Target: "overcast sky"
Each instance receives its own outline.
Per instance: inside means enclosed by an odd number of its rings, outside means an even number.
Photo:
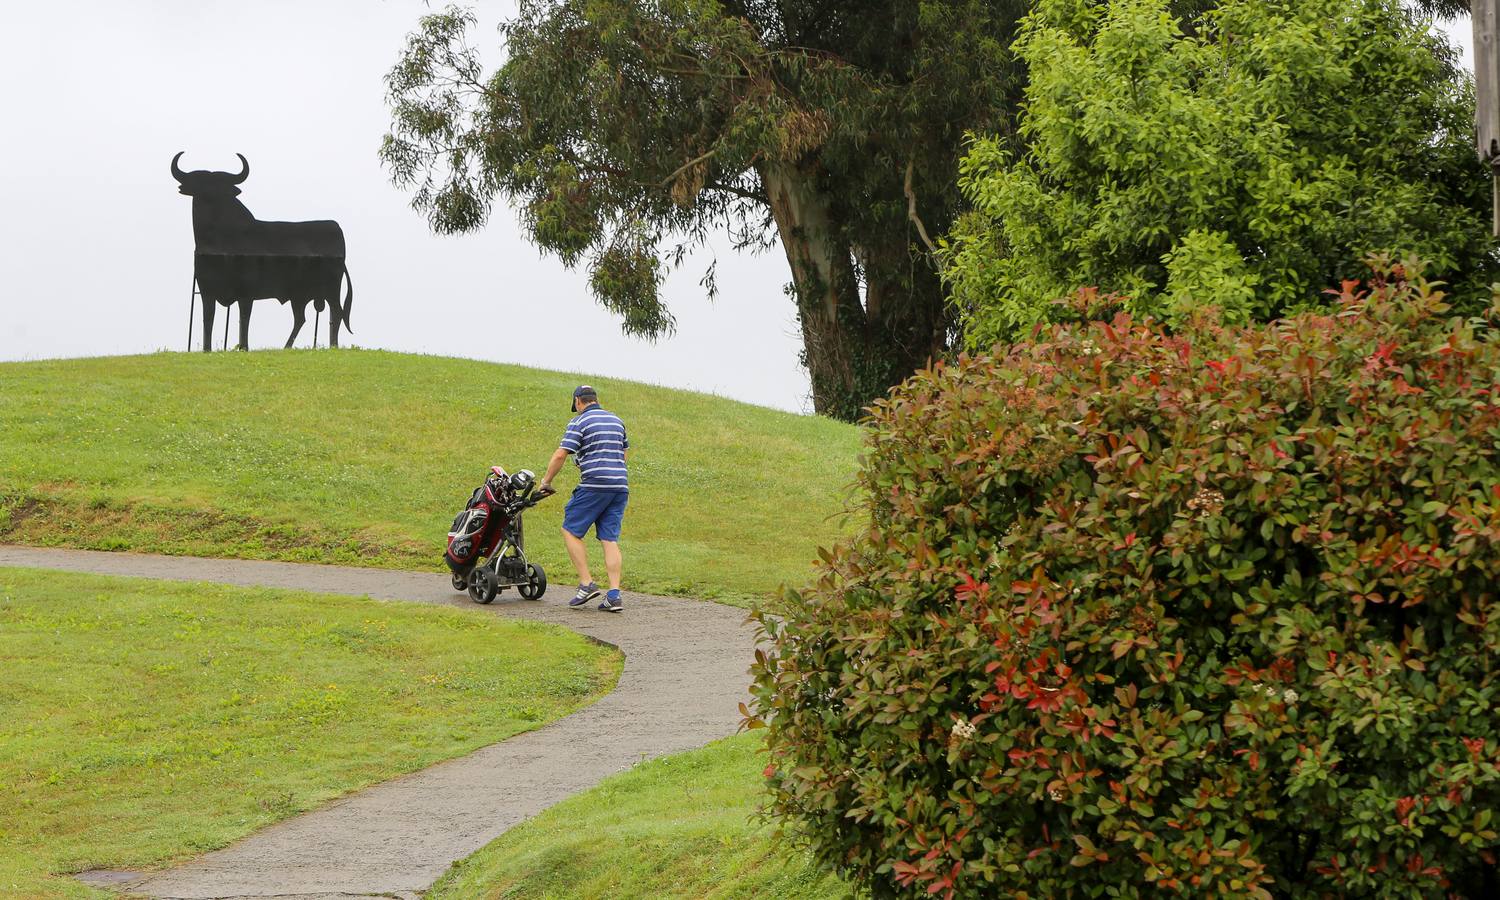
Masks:
[[[524,241],[509,209],[500,206],[486,231],[474,236],[436,238],[386,177],[375,155],[387,125],[382,79],[426,6],[418,0],[75,0],[66,4],[5,0],[0,9],[0,84],[4,85],[6,132],[0,153],[0,360],[145,352],[185,347],[193,245],[189,199],[179,194],[167,168],[174,153],[185,149],[183,168],[237,170],[236,151],[253,167],[241,199],[262,220],[337,219],[345,231],[355,295],[352,342],[360,346],[460,356],[580,371],[708,391],[783,409],[809,410],[807,379],[797,360],[800,343],[790,302],[781,292],[788,273],[779,248],[755,258],[718,250],[720,297],[711,303],[697,282],[712,254],[693,260],[666,284],[679,332],[655,345],[621,336],[618,321],[588,298],[585,273],[568,271]],[[263,300],[252,317],[252,347],[280,347],[290,329],[290,310]],[[493,25],[515,5],[509,1],[486,3],[478,41],[499,51]],[[1468,22],[1453,24],[1454,35],[1468,44]],[[311,342],[311,322],[299,342]]]

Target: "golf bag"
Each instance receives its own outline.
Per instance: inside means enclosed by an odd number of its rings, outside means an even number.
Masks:
[[[510,515],[508,508],[515,503],[515,490],[510,476],[499,466],[492,468],[484,483],[473,492],[464,510],[457,515],[448,534],[445,561],[455,575],[468,575],[479,559],[492,555],[506,529]]]

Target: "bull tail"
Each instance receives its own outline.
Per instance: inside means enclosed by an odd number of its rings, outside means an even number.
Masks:
[[[352,308],[353,292],[352,279],[345,264],[343,273],[347,283],[347,288],[344,300],[342,314],[343,323],[346,330],[352,333],[352,327],[350,324],[350,313]]]

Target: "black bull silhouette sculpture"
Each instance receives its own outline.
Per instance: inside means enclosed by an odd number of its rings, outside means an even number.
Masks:
[[[180,152],[172,159],[171,172],[180,186],[180,193],[193,197],[192,212],[196,248],[194,274],[202,299],[203,351],[210,351],[215,305],[240,304],[239,350],[247,350],[251,304],[258,299],[274,299],[292,306],[295,324],[285,347],[291,347],[304,324],[306,306],[311,302],[320,313],[326,303],[330,308],[329,345],[337,347],[340,324],[352,333],[349,320],[353,297],[352,279],[348,277],[343,232],[335,221],[275,222],[257,220],[237,196],[250,171],[247,159],[237,153],[243,169],[239,174],[201,170],[185,172],[179,168]],[[345,280],[349,288],[341,305],[338,291]]]

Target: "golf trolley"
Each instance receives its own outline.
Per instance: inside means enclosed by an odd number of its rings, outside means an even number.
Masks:
[[[522,470],[512,475],[496,465],[472,496],[464,511],[458,514],[449,533],[445,561],[452,572],[451,583],[455,590],[466,591],[475,602],[488,605],[506,588],[515,587],[523,600],[541,600],[547,585],[546,574],[541,567],[527,560],[524,550],[523,513],[554,492],[540,489],[531,470]]]

